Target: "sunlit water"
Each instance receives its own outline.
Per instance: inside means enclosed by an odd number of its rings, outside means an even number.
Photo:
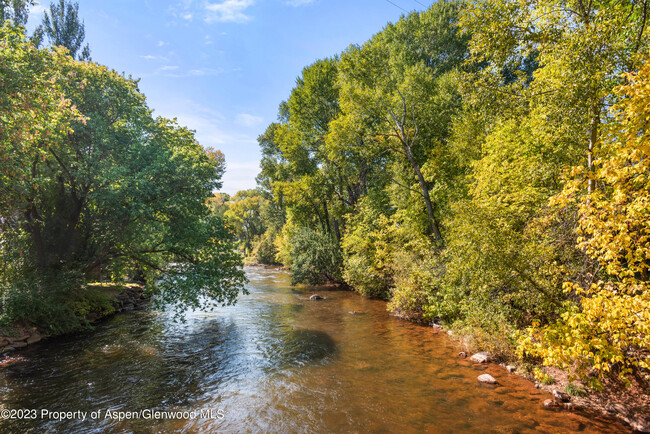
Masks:
[[[350,292],[317,288],[325,300],[309,301],[314,288],[291,288],[289,275],[281,269],[247,268],[250,295],[241,297],[236,306],[188,314],[186,323],[174,323],[168,315],[147,310],[117,315],[81,337],[53,339],[7,359],[0,369],[0,410],[37,409],[34,420],[0,420],[0,432],[217,432],[555,432],[624,432],[625,426],[587,414],[544,410],[541,403],[550,396],[535,389],[532,384],[496,366],[477,365],[457,357],[458,350],[445,334],[437,334],[431,329],[388,316],[383,302],[365,299]],[[145,412],[141,418],[120,421],[104,417],[107,411],[149,411],[186,412],[160,420]],[[98,419],[56,421],[41,417],[41,410],[97,413]],[[487,371],[500,382],[497,386],[480,385],[475,378]]]

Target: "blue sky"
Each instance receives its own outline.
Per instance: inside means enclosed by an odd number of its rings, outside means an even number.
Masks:
[[[222,150],[226,157],[227,167],[222,191],[232,194],[238,190],[255,187],[255,177],[259,170],[260,155],[256,139],[276,117],[278,105],[287,98],[303,67],[319,59],[337,54],[353,43],[362,43],[406,11],[423,9],[431,2],[418,0],[115,0],[78,0],[80,15],[85,22],[86,42],[90,43],[92,60],[140,79],[140,87],[155,115],[178,119],[179,123],[195,130],[200,144]],[[41,21],[44,9],[49,6],[49,1],[42,1],[32,8],[28,28],[33,28]]]

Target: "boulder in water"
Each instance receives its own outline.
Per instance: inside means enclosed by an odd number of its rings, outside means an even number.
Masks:
[[[497,383],[496,379],[489,374],[483,374],[477,377],[478,381],[485,384],[495,384]]]
[[[310,296],[310,300],[322,300],[325,299],[321,296],[317,294],[312,294],[314,295]]]
[[[471,356],[470,360],[476,363],[486,363],[490,361],[490,357],[489,353],[485,352],[480,352],[482,353],[477,353]]]

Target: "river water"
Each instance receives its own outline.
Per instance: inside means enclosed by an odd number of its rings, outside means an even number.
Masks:
[[[27,415],[35,419],[0,419],[0,432],[299,432],[430,432],[434,433],[481,432],[626,432],[624,425],[589,414],[544,410],[541,403],[551,396],[535,389],[532,384],[493,365],[478,365],[457,357],[458,350],[447,336],[431,329],[388,316],[384,302],[366,299],[349,292],[324,288],[290,287],[290,275],[283,270],[248,267],[249,295],[241,297],[235,306],[187,314],[185,323],[173,322],[170,315],[149,309],[117,315],[81,337],[52,339],[4,360],[0,369],[0,410],[33,409]],[[475,378],[486,371],[500,382],[496,387],[479,384]],[[86,420],[78,413],[63,421],[52,420],[56,412],[86,412]],[[308,297],[317,290],[326,300],[310,301]]]

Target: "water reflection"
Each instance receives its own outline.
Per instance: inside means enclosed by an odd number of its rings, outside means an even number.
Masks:
[[[556,432],[560,431],[609,432],[625,431],[623,426],[588,415],[542,411],[541,404],[546,396],[532,385],[495,367],[478,366],[456,357],[457,350],[444,337],[427,328],[388,317],[383,302],[364,299],[347,292],[317,288],[326,300],[310,302],[311,288],[290,288],[288,274],[282,271],[254,268],[248,269],[250,295],[241,298],[237,306],[187,314],[185,323],[174,323],[169,315],[149,311],[133,312],[115,317],[80,338],[56,339],[21,353],[21,359],[0,368],[1,406],[8,409],[45,408],[51,411],[162,410],[224,409],[224,419],[198,418],[190,420],[76,420],[59,422],[44,420],[0,420],[1,432],[41,431],[51,429],[62,432],[198,432],[202,431],[365,432]],[[483,387],[475,379],[483,371],[492,373],[501,383],[496,387]],[[349,314],[361,310],[363,315]]]

